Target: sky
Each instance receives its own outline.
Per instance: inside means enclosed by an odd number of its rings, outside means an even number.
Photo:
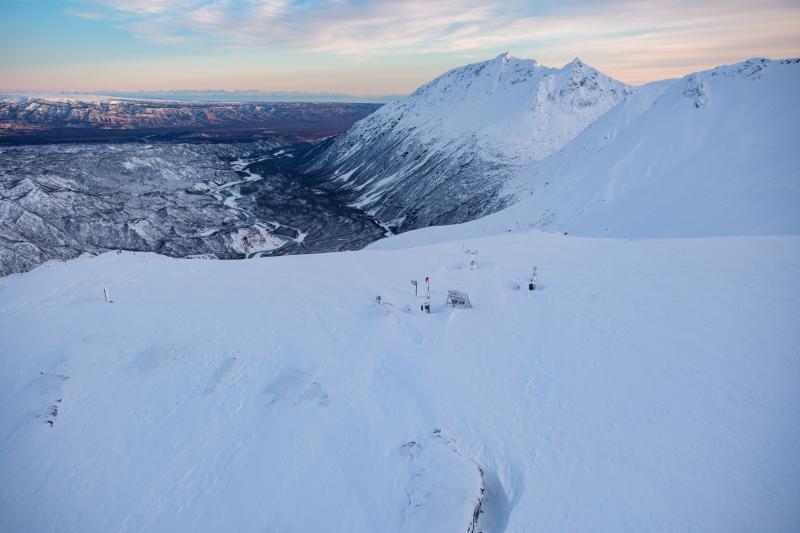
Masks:
[[[516,57],[536,59],[547,66],[562,66],[576,57],[623,82],[639,84],[755,57],[782,58],[800,56],[800,0],[556,0],[530,1],[419,0],[397,1],[368,0],[0,0],[0,91],[60,91],[73,92],[189,90],[238,90],[328,92],[362,95],[405,94],[447,70],[468,63],[491,58],[509,50]]]

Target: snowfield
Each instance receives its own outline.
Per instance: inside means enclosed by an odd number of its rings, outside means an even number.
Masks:
[[[800,527],[800,238],[795,236],[636,240],[585,238],[524,231],[425,246],[236,262],[172,259],[156,255],[123,253],[44,264],[30,273],[0,278],[0,531],[203,531],[482,532],[581,531],[797,531]],[[409,280],[432,276],[432,314],[421,313]],[[447,288],[468,291],[474,309],[444,308]],[[537,291],[526,291],[532,265],[539,267]],[[477,250],[478,269],[469,269],[470,250]]]

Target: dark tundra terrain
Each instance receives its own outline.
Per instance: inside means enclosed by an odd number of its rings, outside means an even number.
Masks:
[[[294,168],[305,152],[318,141],[341,132],[378,106],[371,104],[217,104],[132,102],[51,102],[25,99],[15,102],[3,101],[0,117],[0,275],[28,270],[45,261],[113,250],[152,251],[176,257],[207,256],[225,259],[360,248],[383,235],[384,230],[361,210],[347,206],[335,193],[312,188]]]
[[[261,159],[249,165],[247,169],[265,178],[259,183],[247,183],[240,186],[242,196],[238,204],[246,206],[262,220],[279,220],[286,225],[301,228],[306,235],[301,243],[291,242],[270,254],[327,252],[359,249],[385,235],[386,231],[373,217],[361,209],[348,205],[340,194],[323,188],[307,175],[298,170],[298,163],[303,161],[312,144],[288,146],[284,155],[265,159]],[[274,233],[281,236],[280,227]]]

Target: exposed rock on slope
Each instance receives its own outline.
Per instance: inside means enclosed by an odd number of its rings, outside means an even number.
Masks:
[[[788,234],[800,234],[800,153],[798,147],[800,119],[800,59],[775,60],[754,59],[693,74],[682,79],[655,83],[639,88],[635,94],[604,115],[564,147],[510,181],[508,192],[521,200],[503,211],[461,226],[433,228],[425,236],[429,243],[476,234],[486,234],[535,228],[578,235],[634,238]],[[401,235],[374,244],[376,248],[402,247],[407,240]]]
[[[505,180],[521,168],[546,156],[565,144],[592,122],[630,94],[633,89],[602,74],[577,59],[562,68],[548,68],[535,61],[514,58],[507,53],[494,59],[454,69],[420,88],[408,97],[386,105],[331,142],[322,145],[305,169],[330,187],[346,193],[354,205],[365,209],[385,223],[401,231],[429,225],[461,222],[487,214],[504,206],[510,198],[502,193]]]

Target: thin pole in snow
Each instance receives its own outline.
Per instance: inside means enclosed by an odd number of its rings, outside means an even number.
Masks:
[[[421,311],[428,313],[430,313],[430,279],[427,275],[424,280],[426,285],[426,298],[425,302],[421,306]]]

